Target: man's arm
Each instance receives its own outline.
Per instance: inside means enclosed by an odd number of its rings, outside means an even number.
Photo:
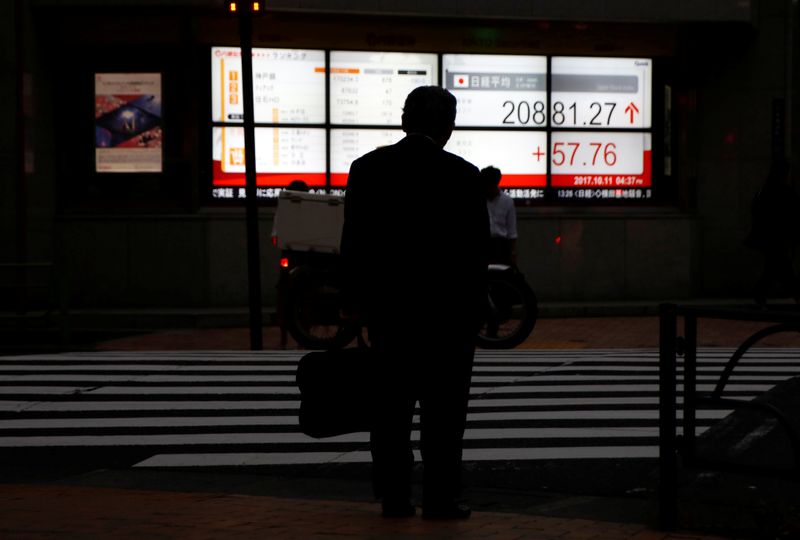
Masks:
[[[363,248],[363,228],[360,224],[363,212],[361,201],[361,178],[359,162],[357,161],[352,164],[348,177],[345,195],[344,218],[340,247],[342,294],[342,315],[349,318],[358,318],[361,313],[361,305],[358,288],[359,278],[359,268],[362,268]]]

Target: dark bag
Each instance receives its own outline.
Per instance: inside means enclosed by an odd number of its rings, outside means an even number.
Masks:
[[[310,352],[300,359],[297,370],[296,379],[301,395],[299,415],[299,425],[303,433],[315,438],[325,438],[349,433],[371,431],[376,392],[375,364],[372,349],[365,347]]]

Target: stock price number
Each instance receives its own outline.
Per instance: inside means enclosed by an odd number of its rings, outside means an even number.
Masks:
[[[577,103],[573,102],[568,105],[561,101],[554,101],[552,111],[552,123],[557,126],[566,124],[574,126],[579,125],[579,118],[586,118],[582,125],[597,126],[608,126],[612,125],[612,116],[617,106],[617,102],[590,102],[586,116],[582,110],[579,116],[579,107]]]
[[[592,186],[597,187],[648,187],[649,183],[647,166],[649,151],[648,137],[640,133],[606,133],[602,135],[588,132],[554,132],[551,145],[550,160],[552,172],[552,186],[559,187]]]
[[[545,104],[543,101],[537,101],[530,103],[526,101],[515,102],[507,99],[502,106],[505,116],[503,120],[503,124],[508,125],[526,125],[530,124],[537,125],[544,125],[546,121]]]
[[[580,142],[562,142],[553,143],[552,158],[552,163],[555,167],[568,166],[574,166],[578,156],[579,166],[591,166],[604,165],[608,167],[613,167],[617,162],[617,147],[615,143],[611,142],[606,143],[596,142],[589,142],[584,145]],[[588,149],[584,148],[588,145]]]

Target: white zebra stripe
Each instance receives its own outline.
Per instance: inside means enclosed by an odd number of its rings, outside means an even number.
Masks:
[[[546,385],[534,386],[530,385],[520,386],[506,386],[493,388],[483,392],[487,388],[473,388],[471,393],[483,396],[500,394],[539,393],[562,393],[566,392],[583,393],[589,392],[616,393],[648,392],[655,393],[660,389],[657,384],[622,384],[618,385]],[[765,392],[775,385],[743,384],[728,384],[725,390],[729,392]],[[714,390],[715,385],[699,384],[696,391],[709,392]]]
[[[280,416],[200,417],[140,417],[100,418],[74,418],[38,419],[0,420],[0,435],[3,430],[14,429],[56,429],[71,428],[75,429],[88,428],[138,428],[157,427],[164,428],[187,427],[242,426],[248,425],[255,426],[298,426],[298,416]],[[0,447],[3,441],[0,437]]]
[[[144,364],[103,364],[61,365],[53,363],[45,365],[10,364],[6,365],[0,364],[0,372],[18,371],[39,372],[55,371],[64,372],[71,372],[98,371],[110,373],[124,371],[144,372],[145,373],[166,371],[173,372],[181,371],[204,372],[236,372],[240,371],[257,372],[294,372],[297,366],[291,365],[256,365],[248,366],[238,365],[212,366],[206,365],[192,366],[180,365],[169,363],[148,365]]]
[[[277,444],[302,444],[310,447],[334,444],[367,444],[369,440],[369,433],[354,433],[318,440],[297,432],[278,432],[274,433],[173,434],[44,436],[0,437],[0,448],[31,447],[104,447],[127,446],[176,446],[208,445],[225,446],[252,444],[264,445]],[[571,439],[582,440],[598,438],[653,438],[658,436],[658,428],[547,428],[507,429],[496,428],[483,430],[469,429],[465,432],[465,440]],[[412,441],[420,441],[420,431],[414,430],[411,437]],[[702,432],[706,428],[699,428],[698,433]],[[496,448],[499,452],[505,448]]]
[[[173,386],[107,386],[99,387],[47,386],[26,386],[20,387],[8,386],[0,388],[0,394],[64,395],[73,394],[89,394],[96,396],[135,395],[139,396],[188,395],[235,395],[240,394],[251,395],[299,395],[299,390],[294,386]],[[564,384],[562,385],[537,385],[486,387],[472,387],[470,393],[483,399],[499,394],[575,393],[611,393],[658,392],[658,384],[599,385]],[[758,393],[766,391],[775,386],[767,384],[739,384],[731,383],[726,386],[726,392],[743,392]],[[701,392],[711,392],[716,386],[709,384],[699,384],[696,389]]]
[[[0,431],[12,429],[114,428],[181,427],[249,426],[298,426],[298,416],[281,415],[283,416],[250,416],[230,417],[226,416],[196,417],[170,417],[166,416],[152,417],[91,418],[27,419],[0,420]],[[623,410],[601,411],[583,410],[577,411],[511,411],[492,413],[468,413],[467,421],[553,420],[658,420],[658,410]],[[701,410],[697,412],[697,419],[721,419],[731,411],[715,410]],[[678,410],[678,418],[683,417]],[[0,446],[4,445],[0,438]]]
[[[0,386],[0,395],[15,394],[28,394],[39,395],[43,397],[55,395],[65,395],[79,393],[89,391],[93,387],[59,386]]]
[[[287,382],[295,382],[296,378],[294,374],[290,375],[263,375],[241,376],[213,375],[111,375],[40,375],[8,375],[3,377],[3,384],[18,382],[28,383],[35,382],[67,382],[77,380],[83,382],[106,382],[110,384],[122,382],[155,383],[197,382],[206,384],[211,383],[224,383],[237,382],[258,384],[262,382],[268,383]]]
[[[368,463],[371,459],[369,452],[358,451],[345,453],[328,452],[272,453],[200,454],[167,454],[155,456],[136,465],[138,467],[202,467],[261,466],[294,464],[299,465],[361,463]],[[487,449],[464,449],[463,454],[464,461],[525,461],[585,459],[621,459],[644,458],[652,459],[658,457],[658,446],[611,446],[609,447],[566,447]],[[415,450],[415,458],[420,461],[419,453]]]
[[[146,411],[237,410],[290,410],[299,408],[300,401],[252,401],[248,400],[234,401],[134,401],[42,402],[0,401],[0,411],[11,412],[104,412],[108,413],[119,412]],[[595,397],[585,398],[567,397],[565,398],[471,399],[469,405],[470,409],[495,408],[596,406],[600,407],[642,405],[658,406],[658,397]],[[738,396],[741,400],[752,400],[756,395]],[[680,405],[684,401],[679,395],[677,401]]]
[[[659,410],[603,410],[599,411],[585,410],[560,410],[558,411],[511,411],[468,414],[468,421],[499,421],[522,420],[659,420]],[[720,419],[726,416],[731,411],[719,410],[703,410],[696,411],[696,418],[701,419]],[[682,419],[682,411],[677,411],[677,417]]]
[[[39,429],[40,436],[0,437],[0,448],[94,447],[98,448],[164,446],[188,449],[191,445],[210,445],[223,453],[187,454],[173,466],[198,466],[190,463],[223,463],[227,456],[245,456],[249,465],[370,462],[369,452],[316,452],[333,444],[363,445],[369,440],[367,434],[355,434],[318,441],[281,427],[277,433],[147,433],[147,428],[200,430],[204,427],[235,431],[238,426],[295,426],[298,400],[283,396],[299,394],[294,385],[277,386],[271,383],[293,381],[296,364],[305,351],[271,352],[203,352],[170,353],[92,353],[40,355],[38,363],[29,357],[0,357],[0,372],[24,372],[3,376],[0,394],[31,395],[31,399],[0,401],[0,411],[55,413],[103,413],[111,418],[18,418],[0,421],[0,430]],[[484,427],[468,429],[465,438],[500,447],[465,449],[466,461],[656,457],[658,449],[648,440],[658,438],[657,383],[658,351],[650,350],[492,351],[478,351],[473,381],[484,386],[473,387],[468,420]],[[793,375],[792,368],[800,366],[800,349],[786,352],[762,348],[749,352],[736,369],[734,381],[727,390],[755,394],[773,386],[748,381],[779,381]],[[714,381],[734,349],[700,351],[699,382]],[[296,444],[309,450],[300,452],[236,454],[223,451],[245,445]],[[712,421],[724,417],[728,411],[700,409],[698,433]],[[134,430],[135,434],[88,435],[79,431],[93,428]],[[505,421],[549,421],[548,427],[502,427]],[[508,440],[541,440],[544,447],[508,448]],[[616,422],[628,420],[633,426],[604,425],[589,427],[559,422]],[[260,416],[226,416],[225,410],[260,411]],[[48,435],[46,430],[75,429],[75,436]],[[627,446],[602,446],[603,439],[613,444],[613,439],[631,441]],[[212,411],[199,416],[181,416],[180,411]],[[547,407],[551,410],[500,410],[511,407],[520,408]],[[570,393],[564,397],[535,397],[544,393]],[[81,401],[81,393],[108,401]],[[197,383],[193,386],[165,386],[173,382]],[[699,391],[710,391],[715,385],[699,384]],[[69,401],[48,401],[73,393]],[[571,397],[586,392],[601,394],[590,397]],[[261,398],[238,401],[248,393]],[[558,441],[559,448],[546,447],[552,439]],[[54,386],[53,381],[80,383]],[[291,415],[270,415],[279,409]],[[121,380],[136,386],[113,385]],[[514,387],[506,384],[513,381],[526,383]],[[101,383],[94,387],[82,384],[89,381]],[[601,444],[583,446],[596,438]],[[650,395],[625,397],[632,392]],[[174,456],[156,456],[152,462]],[[627,405],[639,405],[645,408],[631,409]],[[166,414],[146,417],[156,411]],[[588,409],[570,409],[579,405]]]
[[[465,440],[510,440],[533,439],[576,439],[599,438],[654,438],[658,436],[658,427],[641,427],[637,428],[524,428],[504,429],[500,428],[484,429],[466,429]],[[256,440],[249,436],[247,441],[268,444],[298,444],[321,445],[332,443],[369,443],[369,433],[357,433],[328,438],[323,441],[313,439],[299,432],[255,434]],[[27,439],[34,440],[42,446],[56,446],[61,447],[76,446],[75,442],[84,443],[88,436],[32,436],[30,437],[7,437],[0,440],[12,444],[0,444],[0,446],[13,446],[21,440]],[[123,438],[129,442],[129,436],[112,435],[104,437],[101,445],[98,437],[94,437],[95,446],[107,446],[110,440]],[[224,444],[225,434],[202,434],[203,441],[208,441],[208,437],[216,437],[217,444]],[[164,441],[174,441],[175,435],[158,436],[151,435],[160,438],[153,444],[160,444]],[[411,437],[413,441],[420,441],[420,431],[414,430]],[[234,440],[227,444],[241,443],[238,438],[240,434],[234,434]],[[186,444],[197,444],[189,439]],[[707,428],[699,428],[698,433],[703,431]],[[143,444],[151,444],[151,440]]]
[[[0,364],[58,363],[66,361],[87,361],[91,363],[136,363],[145,360],[149,362],[185,362],[190,361],[194,364],[213,363],[225,364],[239,362],[268,363],[295,363],[309,351],[167,351],[145,351],[141,352],[97,352],[27,355],[0,357]],[[653,349],[557,350],[527,349],[510,351],[476,351],[475,360],[477,364],[551,364],[555,363],[568,364],[576,362],[587,364],[613,361],[617,363],[658,362],[658,350]],[[800,348],[761,348],[750,349],[740,362],[747,363],[784,363],[797,365],[800,361]],[[701,348],[697,350],[699,363],[707,362],[725,364],[736,349]],[[677,362],[683,363],[680,357]]]
[[[139,411],[204,410],[229,410],[233,409],[246,410],[275,410],[298,409],[300,402],[295,400],[291,401],[253,401],[249,400],[233,401],[210,401],[103,401],[95,402],[91,401],[83,402],[79,401],[59,402],[0,401],[0,411],[51,412],[106,412]]]
[[[264,383],[295,382],[295,375],[253,375],[245,376],[211,375],[131,375],[124,376],[114,375],[40,375],[10,375],[3,378],[3,386],[12,383],[49,383],[78,381],[83,382],[101,382],[114,383],[127,382],[160,384],[161,383],[250,383],[257,384]],[[587,374],[541,375],[524,373],[517,376],[472,376],[472,383],[510,383],[522,381],[542,382],[603,381],[658,381],[658,375],[611,375]],[[784,381],[787,376],[765,375],[749,375],[750,379],[755,378],[765,381]],[[699,381],[718,381],[719,375],[699,375],[695,378]],[[679,376],[677,380],[681,382],[684,378]]]

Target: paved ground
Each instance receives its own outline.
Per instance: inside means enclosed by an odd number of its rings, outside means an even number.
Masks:
[[[701,539],[715,537],[690,534],[669,534],[650,530],[644,525],[487,512],[476,513],[470,520],[455,522],[429,522],[419,518],[385,519],[379,517],[373,504],[343,501],[308,500],[231,494],[142,490],[53,485],[11,485],[0,485],[0,537],[7,539],[136,539],[185,538],[194,540],[211,539],[294,539],[301,540],[343,538],[404,540],[412,538],[510,540],[514,539],[615,540]]]
[[[331,489],[321,489],[322,497],[299,499],[288,490],[254,493],[225,489],[210,479],[203,490],[185,489],[166,474],[145,486],[123,481],[111,485],[94,482],[75,483],[73,475],[56,473],[40,475],[10,474],[0,482],[0,539],[14,539],[219,538],[300,539],[345,538],[406,539],[413,538],[560,539],[584,540],[714,538],[690,532],[678,534],[656,531],[652,516],[614,521],[612,509],[600,520],[596,511],[581,516],[557,517],[553,514],[477,511],[469,521],[436,524],[419,519],[391,520],[379,518],[377,504],[336,495]],[[595,318],[541,319],[533,335],[522,347],[547,349],[656,347],[658,343],[658,319],[654,317],[601,317]],[[239,350],[248,349],[248,329],[177,330],[132,336],[101,343],[98,350]],[[764,324],[703,320],[699,330],[699,346],[735,346]],[[800,346],[800,335],[785,334],[760,343],[764,346]],[[277,328],[265,328],[265,348],[278,349],[281,343]]]
[[[530,338],[518,348],[560,349],[581,348],[658,348],[659,330],[658,316],[633,317],[548,318],[539,320]],[[174,330],[127,337],[104,342],[97,346],[101,350],[249,350],[249,331],[245,328],[228,329],[204,329]],[[711,346],[735,347],[766,324],[755,322],[700,319],[698,330],[698,346]],[[760,342],[758,346],[800,346],[800,334],[779,334]],[[265,349],[280,349],[280,333],[277,327],[266,327],[263,334]],[[287,348],[297,348],[296,344],[289,338]]]

